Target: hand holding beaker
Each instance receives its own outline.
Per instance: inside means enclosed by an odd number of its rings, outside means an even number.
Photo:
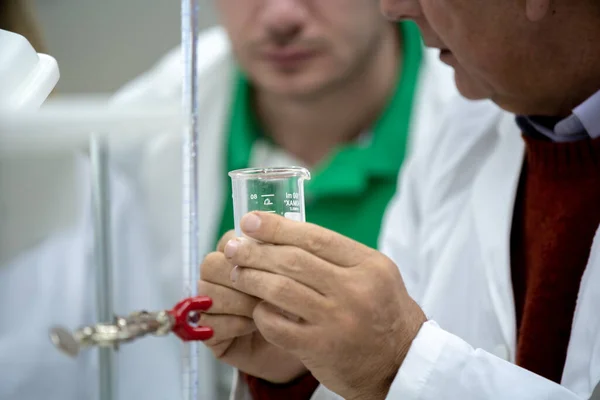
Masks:
[[[253,319],[253,313],[256,307],[262,301],[257,298],[235,290],[231,278],[233,267],[227,260],[223,252],[228,241],[235,238],[235,233],[231,230],[220,240],[217,251],[208,255],[201,265],[201,279],[198,284],[198,292],[215,300],[210,309],[203,313],[200,321],[201,325],[210,326],[214,331],[214,335],[211,339],[204,342],[218,359],[250,375],[261,378],[274,383],[285,383],[291,381],[307,372],[306,368],[296,357],[266,341],[262,335],[256,328]]]
[[[262,300],[253,311],[254,322],[266,340],[298,357],[320,383],[345,398],[357,398],[383,399],[421,326],[427,319],[417,303],[409,296],[397,266],[382,253],[334,232],[315,225],[295,222],[268,213],[254,212],[243,217],[240,226],[248,239],[229,241],[224,251],[231,266],[239,265],[233,288]],[[278,310],[300,317],[296,321],[287,317]]]

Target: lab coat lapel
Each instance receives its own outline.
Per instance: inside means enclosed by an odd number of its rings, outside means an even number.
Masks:
[[[200,100],[200,113],[199,117],[202,128],[199,140],[200,156],[197,163],[200,173],[198,215],[200,227],[199,248],[201,257],[213,250],[213,245],[225,203],[224,199],[226,176],[224,157],[227,136],[225,132],[228,126],[229,107],[233,80],[233,64],[231,59],[227,58],[206,75],[211,78],[203,80],[202,84],[207,86],[201,92],[203,96]]]
[[[510,233],[512,222],[513,208],[523,161],[524,145],[519,131],[512,115],[506,113],[499,122],[497,147],[484,167],[474,184],[473,199],[473,211],[477,234],[481,245],[481,255],[489,292],[495,313],[501,327],[505,343],[511,350],[510,359],[514,361],[514,356],[516,344],[516,328],[514,304],[510,271]]]
[[[598,310],[600,303],[600,291],[598,287],[600,280],[600,226],[596,233],[587,267],[582,278],[575,311],[571,335],[562,383],[581,396],[586,397],[596,388],[593,399],[600,399],[600,388],[597,387],[600,380],[600,314]]]
[[[199,234],[199,255],[203,258],[205,254],[212,250],[217,228],[222,212],[224,185],[226,173],[223,161],[225,136],[222,130],[226,130],[233,71],[230,58],[225,57],[207,66],[199,72],[202,88],[198,92],[199,125],[197,166],[199,171],[198,192],[199,196],[197,217],[200,225]],[[167,264],[180,264],[181,247],[182,187],[183,139],[181,130],[170,130],[153,139],[149,145],[144,146],[140,170],[145,195],[148,199],[144,202],[151,204],[152,228],[156,235],[159,243],[168,244],[168,258],[164,267],[168,270]]]

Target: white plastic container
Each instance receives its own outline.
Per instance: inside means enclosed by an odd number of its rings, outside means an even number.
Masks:
[[[56,60],[50,56],[43,54],[38,54],[28,41],[23,36],[4,30],[0,30],[0,110],[13,110],[39,107],[53,90],[59,79],[60,74]]]

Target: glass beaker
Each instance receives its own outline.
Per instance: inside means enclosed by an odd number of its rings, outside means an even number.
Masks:
[[[270,168],[251,168],[236,170],[229,172],[232,182],[232,189],[235,231],[238,236],[242,236],[240,221],[245,214],[252,211],[260,211],[274,213],[296,221],[305,222],[304,184],[304,180],[310,180],[310,174],[307,169],[299,167],[274,167]]]

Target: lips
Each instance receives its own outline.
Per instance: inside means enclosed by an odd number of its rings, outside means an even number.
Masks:
[[[263,52],[263,57],[268,61],[282,67],[290,67],[295,66],[308,60],[312,58],[316,55],[315,51],[300,49],[282,49],[278,50],[272,50]]]

